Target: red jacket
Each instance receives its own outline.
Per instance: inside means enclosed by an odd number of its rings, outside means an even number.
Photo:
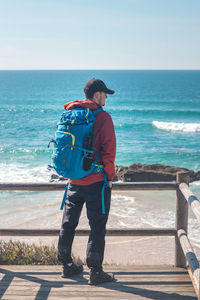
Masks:
[[[116,140],[113,122],[112,119],[108,113],[103,110],[96,115],[96,119],[94,123],[94,127],[93,127],[95,138],[95,145],[94,143],[95,150],[93,156],[94,160],[95,158],[100,147],[101,147],[101,151],[99,157],[98,162],[102,162],[104,166],[104,170],[106,174],[108,180],[113,180],[115,173],[115,167],[114,163],[116,154]],[[93,173],[80,179],[69,179],[69,183],[80,185],[87,185],[92,184],[99,181],[104,181],[104,173]],[[93,110],[100,108],[100,106],[91,100],[88,99],[84,100],[79,100],[70,102],[65,104],[64,107],[67,110],[69,110],[76,107],[80,107],[89,108]]]

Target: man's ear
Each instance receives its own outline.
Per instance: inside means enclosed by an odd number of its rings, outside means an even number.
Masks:
[[[94,99],[98,99],[100,95],[100,92],[98,91],[94,93],[93,98]]]

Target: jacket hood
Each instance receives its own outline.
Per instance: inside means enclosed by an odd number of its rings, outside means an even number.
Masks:
[[[101,106],[91,100],[87,99],[85,100],[78,100],[66,103],[65,105],[64,103],[64,107],[66,110],[70,110],[76,107],[89,108],[92,110],[95,110],[101,107]]]

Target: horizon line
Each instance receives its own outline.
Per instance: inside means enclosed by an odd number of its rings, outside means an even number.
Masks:
[[[0,69],[0,71],[200,71],[200,69]]]

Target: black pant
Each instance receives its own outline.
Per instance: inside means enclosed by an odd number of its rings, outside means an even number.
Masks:
[[[87,216],[89,221],[90,229],[90,233],[87,247],[87,251],[86,258],[87,266],[96,270],[101,270],[104,255],[105,241],[106,225],[108,218],[110,208],[111,194],[111,189],[108,187],[106,188],[104,193],[105,209],[105,214],[102,213],[102,189],[104,182],[98,182],[93,184],[84,186],[78,185],[69,184],[63,215],[62,224],[59,237],[58,248],[58,255],[59,259],[63,264],[72,262],[71,251],[76,227],[77,227],[83,205],[86,201]]]

